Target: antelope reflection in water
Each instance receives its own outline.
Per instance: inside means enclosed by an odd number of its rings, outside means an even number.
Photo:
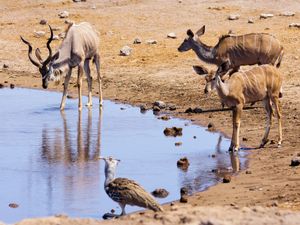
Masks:
[[[97,128],[97,135],[93,134],[92,123],[92,111],[88,109],[88,113],[86,126],[83,130],[82,125],[82,113],[78,112],[77,128],[77,132],[73,132],[72,133],[73,126],[69,127],[68,121],[66,117],[65,112],[61,111],[61,116],[63,123],[63,132],[60,128],[56,128],[54,134],[53,138],[52,131],[47,128],[43,128],[42,133],[42,138],[41,155],[42,159],[46,161],[50,164],[54,163],[63,162],[66,164],[79,163],[91,161],[97,161],[97,159],[100,155],[101,143],[101,134],[102,114],[102,110],[99,110],[99,114]],[[76,141],[73,140],[74,133],[76,133]],[[96,135],[96,141],[92,140]]]
[[[180,179],[181,186],[188,187],[189,193],[193,193],[197,191],[201,191],[217,182],[219,180],[226,174],[233,174],[240,171],[240,166],[241,164],[239,156],[237,152],[229,152],[228,154],[222,150],[221,145],[223,137],[220,135],[217,142],[215,149],[215,165],[209,165],[203,166],[202,164],[206,163],[206,159],[203,159],[203,155],[195,156],[196,159],[191,158],[191,164],[187,171],[182,171],[181,174],[181,181]],[[206,170],[211,167],[214,172],[210,171],[203,171],[204,169]],[[201,186],[206,183],[205,187]],[[229,153],[229,159],[227,158]],[[208,175],[202,175],[206,173]],[[201,157],[201,159],[198,158]]]

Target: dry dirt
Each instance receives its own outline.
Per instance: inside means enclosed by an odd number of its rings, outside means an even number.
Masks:
[[[282,210],[291,210],[294,224],[299,223],[300,197],[300,167],[289,167],[291,158],[300,153],[299,145],[300,129],[300,89],[300,29],[287,27],[291,22],[300,22],[300,4],[298,0],[240,1],[225,1],[169,0],[163,1],[131,0],[91,1],[76,3],[69,0],[60,1],[56,0],[44,1],[17,0],[7,1],[1,0],[0,28],[0,82],[6,86],[14,84],[18,87],[41,88],[41,79],[37,69],[27,59],[27,48],[20,40],[19,35],[22,35],[41,48],[45,57],[47,53],[45,46],[46,38],[33,38],[33,31],[44,30],[49,35],[48,27],[39,24],[40,19],[46,19],[54,28],[61,28],[56,34],[63,32],[65,19],[59,19],[57,15],[61,10],[67,10],[71,13],[69,19],[76,22],[87,21],[91,23],[99,30],[101,38],[101,72],[104,77],[104,98],[137,105],[142,104],[151,105],[156,99],[175,104],[178,109],[172,115],[192,120],[197,124],[206,125],[212,121],[218,130],[230,136],[231,132],[231,111],[208,112],[190,115],[183,113],[188,107],[200,107],[205,110],[220,109],[220,103],[215,93],[208,97],[203,94],[204,80],[193,72],[192,65],[203,64],[193,52],[179,53],[177,48],[185,37],[186,30],[190,28],[195,31],[205,24],[207,29],[202,41],[210,45],[216,44],[220,35],[227,33],[230,29],[236,34],[255,32],[266,32],[274,34],[282,43],[285,49],[285,55],[280,69],[284,78],[284,96],[281,100],[283,116],[283,133],[284,141],[282,147],[278,149],[274,144],[269,144],[263,149],[250,151],[249,174],[243,171],[228,184],[219,184],[206,191],[191,196],[187,205],[176,203],[176,211],[165,205],[166,211],[162,220],[160,214],[153,220],[153,213],[135,214],[122,218],[122,224],[137,223],[146,224],[167,223],[194,223],[210,216],[218,220],[212,224],[226,224],[222,220],[232,224],[242,224],[238,218],[243,218],[243,207],[266,207],[257,209],[246,208],[251,218],[265,220],[259,212],[263,211],[279,224],[281,220],[289,221]],[[260,102],[254,109],[245,110],[242,116],[241,137],[248,139],[242,143],[248,147],[257,147],[264,130],[265,114]],[[58,222],[50,220],[24,222],[20,224],[76,224],[66,218]],[[126,44],[133,48],[132,54],[128,57],[119,56],[119,51]],[[277,124],[275,120],[270,135],[270,140],[277,140]],[[281,12],[290,10],[297,13],[292,17],[284,17],[277,15]],[[260,20],[259,16],[262,12],[275,14],[273,18]],[[232,13],[238,13],[242,16],[236,21],[230,21],[226,18]],[[74,78],[70,86],[71,95],[76,95],[76,81]],[[84,220],[77,224],[98,224],[96,220]],[[133,41],[137,36],[143,40],[141,45],[132,45]],[[170,39],[166,37],[169,32],[175,32],[178,39]],[[144,42],[150,39],[158,40],[156,45],[149,45]],[[62,86],[51,85],[49,90],[62,90]],[[255,24],[247,24],[249,17],[254,17]],[[60,42],[55,40],[53,49],[58,46]],[[2,68],[3,64],[8,64],[8,69]],[[90,9],[94,4],[97,9]],[[209,206],[209,209],[199,206]],[[96,91],[98,86],[94,85]]]

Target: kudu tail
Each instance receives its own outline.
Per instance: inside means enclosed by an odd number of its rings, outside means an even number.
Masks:
[[[277,68],[279,68],[281,64],[282,59],[284,54],[284,50],[282,50],[278,58],[276,63],[275,63]]]

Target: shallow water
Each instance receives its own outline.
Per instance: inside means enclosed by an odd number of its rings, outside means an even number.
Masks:
[[[185,186],[189,188],[190,193],[201,191],[214,184],[221,179],[211,169],[233,169],[234,173],[245,164],[245,153],[241,152],[237,155],[226,154],[230,141],[217,133],[210,133],[200,126],[192,125],[189,121],[174,119],[167,121],[158,120],[150,110],[143,115],[138,108],[109,101],[104,101],[104,107],[102,115],[100,116],[96,98],[92,110],[84,108],[81,114],[77,109],[77,99],[67,99],[65,113],[60,113],[59,107],[61,93],[49,92],[26,89],[0,89],[0,186],[0,221],[11,223],[30,217],[43,217],[58,214],[67,214],[74,217],[86,217],[101,218],[103,214],[114,208],[118,214],[121,208],[105,194],[103,187],[104,179],[104,162],[97,160],[99,156],[112,156],[121,160],[117,172],[117,176],[133,179],[142,185],[146,190],[151,191],[157,188],[165,188],[170,192],[169,197],[157,200],[161,203],[169,202],[180,198],[179,191],[181,187]],[[165,137],[163,133],[164,128],[174,126],[183,127],[183,137]],[[190,166],[186,172],[177,168],[176,163],[178,159],[185,156],[190,160]],[[127,206],[125,211],[132,212],[141,208]],[[20,206],[16,208],[8,207],[9,203],[16,203]],[[175,142],[183,142],[182,146],[174,146]],[[213,153],[217,157],[210,157]]]

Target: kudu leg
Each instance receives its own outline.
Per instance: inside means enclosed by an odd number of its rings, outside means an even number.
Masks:
[[[102,77],[100,73],[100,58],[99,54],[96,54],[94,58],[95,66],[96,64],[97,78],[99,86],[99,91],[98,89],[99,95],[99,105],[101,108],[103,103],[102,94]]]
[[[282,117],[279,104],[280,104],[279,100],[276,96],[273,100],[273,102],[275,109],[276,114],[278,121],[278,131],[279,135],[278,140],[278,147],[280,147],[282,142],[282,130],[281,117]]]
[[[81,65],[79,65],[78,68],[77,84],[78,88],[78,110],[81,111],[82,109],[82,82],[83,66]]]
[[[267,115],[267,119],[265,133],[261,142],[260,147],[261,148],[263,148],[269,140],[268,139],[269,134],[272,123],[272,118],[273,112],[270,100],[268,97],[267,99],[263,100],[264,107],[266,111]]]
[[[239,149],[239,139],[240,125],[241,117],[243,106],[242,104],[239,104],[233,108],[233,130],[231,144],[229,150],[230,151],[238,151]]]
[[[92,79],[90,69],[90,62],[89,60],[85,60],[84,65],[84,70],[87,78],[88,88],[88,103],[86,105],[87,107],[91,107],[92,105]]]
[[[60,110],[64,110],[65,106],[65,104],[67,92],[68,87],[72,72],[72,69],[70,69],[65,78],[64,83],[64,87],[63,94],[60,106]]]

